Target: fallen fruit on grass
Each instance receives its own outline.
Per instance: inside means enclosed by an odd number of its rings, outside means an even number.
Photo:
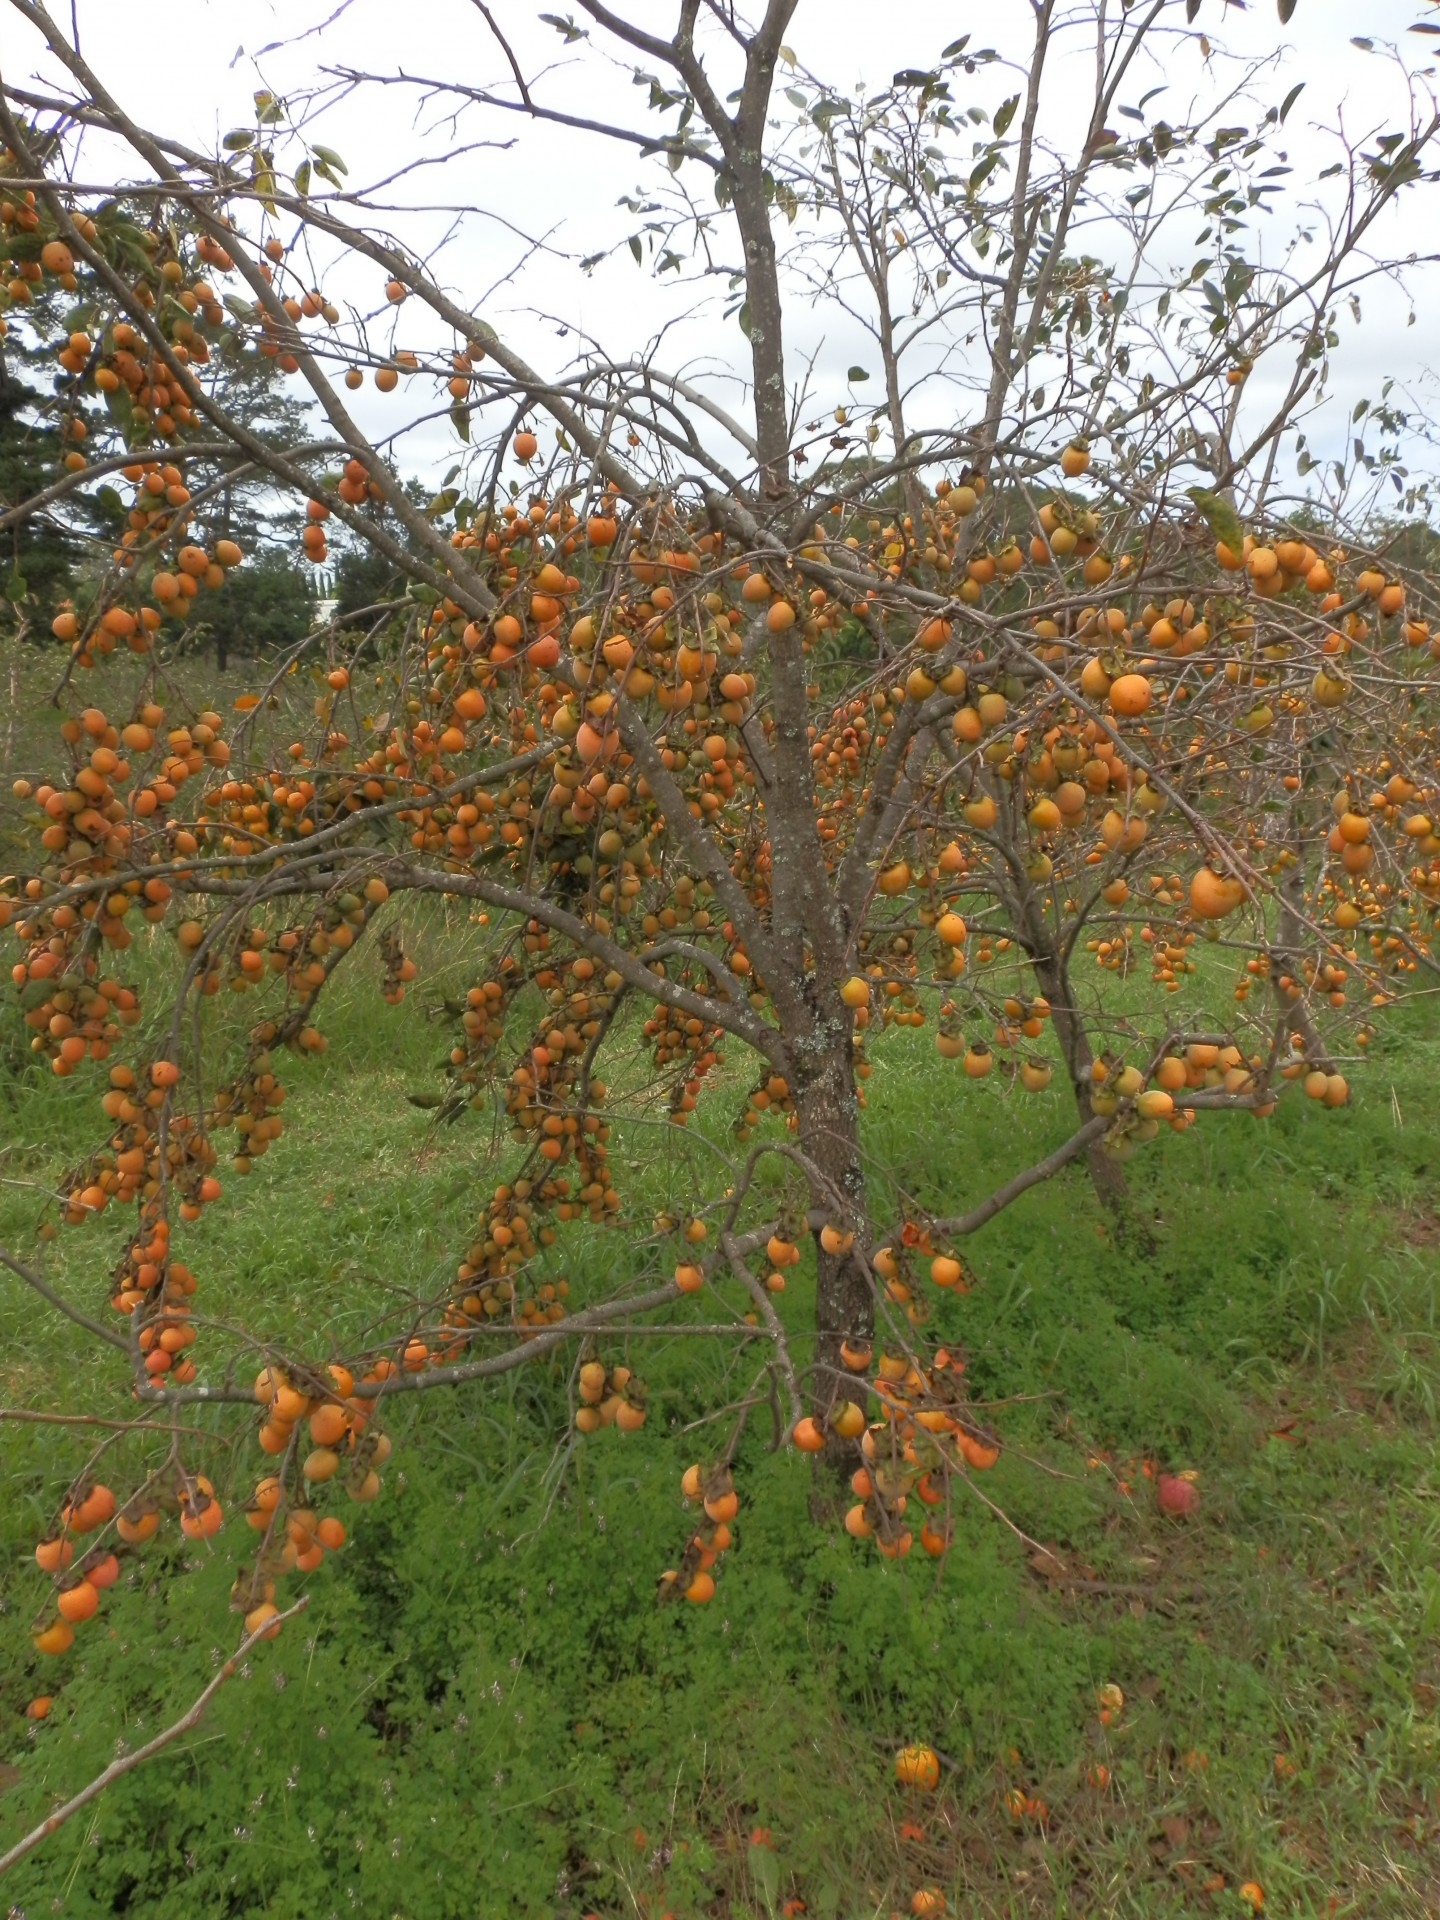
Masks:
[[[1200,1503],[1199,1489],[1191,1480],[1179,1475],[1161,1474],[1157,1481],[1157,1502],[1161,1512],[1174,1517],[1185,1518],[1198,1510]]]
[[[896,1756],[896,1777],[899,1784],[918,1788],[922,1791],[932,1791],[938,1784],[940,1776],[940,1764],[938,1756],[933,1749],[918,1745],[904,1748]]]

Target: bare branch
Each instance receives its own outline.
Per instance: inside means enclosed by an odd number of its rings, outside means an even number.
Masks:
[[[307,1610],[310,1596],[306,1595],[247,1635],[184,1714],[144,1745],[116,1759],[86,1786],[0,1856],[0,1876],[19,1863],[75,1815],[126,1774],[144,1764],[197,1725],[220,1687],[235,1674],[243,1660],[262,1641],[273,1636],[277,1628]]]

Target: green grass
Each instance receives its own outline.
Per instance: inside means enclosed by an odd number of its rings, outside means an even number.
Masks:
[[[2,1888],[27,1914],[520,1916],[761,1916],[791,1896],[842,1920],[907,1911],[914,1887],[933,1883],[966,1916],[1238,1915],[1240,1882],[1262,1882],[1270,1915],[1423,1916],[1440,1906],[1440,1496],[1436,1412],[1435,1030],[1417,1010],[1387,1023],[1346,1111],[1287,1101],[1269,1123],[1217,1115],[1132,1162],[1136,1203],[1155,1224],[1149,1252],[1116,1244],[1076,1169],[1029,1195],[966,1246],[980,1286],[936,1305],[933,1327],[967,1348],[976,1395],[995,1401],[1008,1448],[984,1488],[1014,1526],[1063,1557],[1067,1579],[976,1500],[957,1508],[951,1556],[890,1565],[809,1516],[810,1477],[757,1410],[739,1457],[742,1516],[709,1608],[656,1608],[653,1587],[688,1533],[678,1476],[727,1426],[685,1427],[751,1382],[759,1351],[677,1338],[607,1342],[651,1383],[645,1433],[567,1440],[563,1364],[512,1373],[486,1393],[430,1394],[396,1407],[385,1496],[356,1515],[351,1543],[309,1580],[310,1612],[223,1690],[201,1728],[76,1818]],[[336,990],[325,1062],[293,1065],[286,1138],[184,1237],[205,1313],[254,1326],[317,1359],[386,1324],[444,1281],[506,1156],[483,1115],[439,1130],[403,1097],[428,1085],[445,1030],[418,1017],[433,988],[466,981],[470,924],[459,914],[419,929],[422,986],[399,1011],[382,1006],[370,957]],[[164,1539],[136,1559],[70,1657],[40,1665],[27,1637],[43,1588],[28,1556],[58,1494],[96,1445],[97,1430],[0,1423],[0,1817],[0,1844],[191,1699],[232,1637],[230,1558]],[[1059,1094],[1008,1101],[936,1058],[930,1035],[895,1032],[876,1042],[865,1144],[922,1202],[957,1211],[1064,1136],[1072,1121]],[[634,1121],[618,1127],[614,1153],[634,1233],[564,1232],[552,1259],[579,1301],[674,1254],[645,1236],[657,1208],[691,1206],[724,1177],[701,1139]],[[30,1255],[43,1189],[94,1135],[94,1085],[26,1075],[0,1089],[0,1242]],[[123,1415],[115,1367],[0,1280],[0,1405]],[[109,1221],[68,1232],[43,1255],[50,1278],[98,1310],[117,1233]],[[1189,1525],[1161,1522],[1138,1461],[1199,1468],[1204,1506]],[[938,1794],[913,1805],[892,1784],[895,1748],[929,1740],[948,1762]],[[194,1424],[230,1436],[211,1472],[241,1497],[260,1460],[242,1420],[202,1412]],[[118,1486],[156,1445],[123,1435],[107,1457]],[[802,1266],[780,1304],[800,1336],[812,1283]],[[1095,1690],[1114,1681],[1127,1697],[1117,1724],[1100,1726]],[[53,1718],[27,1730],[24,1702],[59,1682]],[[1005,1795],[1020,1785],[1049,1815],[1009,1817]],[[227,1340],[214,1332],[200,1350],[213,1377]]]

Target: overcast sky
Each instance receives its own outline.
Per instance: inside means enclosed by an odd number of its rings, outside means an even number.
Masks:
[[[573,346],[552,318],[558,315],[623,359],[669,323],[665,359],[743,371],[748,357],[736,324],[714,312],[679,321],[714,290],[655,281],[624,249],[586,276],[578,259],[617,246],[636,223],[616,199],[653,176],[634,152],[492,112],[446,124],[409,89],[396,87],[338,100],[309,131],[346,157],[351,183],[380,178],[423,151],[450,154],[449,165],[413,175],[384,196],[398,207],[434,198],[477,213],[463,221],[434,263],[437,275],[545,369],[559,366]],[[142,121],[212,150],[228,128],[248,122],[257,85],[288,95],[330,65],[501,85],[506,65],[471,0],[185,0],[148,0],[142,16],[112,0],[73,0],[84,53],[122,103]],[[1393,45],[1423,89],[1434,88],[1433,41],[1407,33],[1429,0],[1300,0],[1289,29],[1279,29],[1272,0],[1252,0],[1245,10],[1208,0],[1188,33],[1182,0],[1173,0],[1174,31],[1126,96],[1164,87],[1146,111],[1180,122],[1234,72],[1218,55],[1278,61],[1259,84],[1265,103],[1305,82],[1286,129],[1297,195],[1321,193],[1314,178],[1335,153],[1317,129],[1343,124],[1353,138],[1402,124],[1408,90]],[[930,65],[943,45],[965,33],[1020,63],[1028,40],[1029,1],[801,0],[788,40],[800,65],[841,89],[883,86],[899,67]],[[1343,445],[1354,397],[1375,392],[1384,374],[1434,400],[1436,275],[1419,269],[1412,278],[1420,319],[1409,327],[1410,301],[1391,291],[1371,296],[1341,350],[1336,401],[1317,425],[1318,436]],[[491,0],[528,73],[546,71],[536,95],[573,112],[636,125],[645,105],[625,65],[597,55],[595,42],[567,48],[540,15],[569,13],[566,0]],[[792,359],[817,353],[816,405],[844,398],[844,370],[866,354],[856,329],[796,299],[786,318]],[[1086,71],[1078,47],[1070,70],[1058,63],[1045,121],[1057,149],[1079,148]],[[1434,187],[1407,196],[1408,231],[1392,218],[1382,245],[1397,252],[1440,243]],[[0,39],[8,77],[56,77],[27,30],[0,3]],[[673,30],[676,0],[614,0],[626,17],[660,33]],[[418,252],[432,246],[453,219],[393,214],[393,228]],[[447,456],[446,428],[435,428],[400,457],[412,469]],[[991,70],[974,80],[976,102],[990,111],[1015,85]],[[361,421],[378,432],[399,423],[367,389]],[[1195,234],[1178,232],[1166,270],[1187,265]],[[1259,415],[1268,397],[1258,383],[1249,403]],[[1289,214],[1275,215],[1275,242],[1289,229]],[[103,158],[93,149],[82,171],[92,177]],[[379,289],[345,288],[368,305]],[[1375,40],[1373,54],[1352,43],[1357,32]],[[466,141],[511,142],[465,153]]]

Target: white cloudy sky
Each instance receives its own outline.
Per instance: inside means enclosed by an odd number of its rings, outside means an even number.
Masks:
[[[629,151],[493,113],[444,128],[411,91],[398,88],[338,102],[310,131],[346,156],[353,182],[385,175],[417,151],[452,152],[449,164],[404,181],[391,197],[398,203],[429,198],[500,214],[526,235],[547,234],[549,249],[506,280],[529,247],[502,223],[482,216],[465,220],[436,263],[439,275],[546,369],[560,365],[571,346],[542,315],[560,315],[624,358],[667,322],[677,326],[667,358],[742,369],[747,356],[736,325],[713,312],[678,323],[698,294],[650,279],[624,251],[585,277],[574,262],[620,240],[634,222],[615,207],[618,196],[646,179],[646,165]],[[142,20],[113,0],[73,0],[83,52],[123,104],[141,120],[211,149],[228,127],[245,123],[258,84],[286,95],[329,64],[500,84],[505,64],[471,0],[186,0],[147,0]],[[1400,123],[1408,108],[1407,65],[1423,92],[1434,86],[1433,41],[1407,33],[1430,0],[1300,0],[1289,29],[1279,29],[1272,0],[1252,0],[1245,10],[1206,0],[1194,31],[1184,32],[1183,0],[1173,0],[1174,31],[1128,97],[1165,86],[1148,111],[1179,122],[1233,70],[1206,56],[1200,29],[1232,57],[1277,60],[1260,97],[1276,102],[1299,80],[1306,87],[1286,127],[1297,192],[1309,191],[1333,151],[1318,129],[1342,124],[1357,139]],[[945,43],[965,33],[1019,61],[1028,39],[1029,0],[887,0],[801,0],[788,38],[801,65],[841,88],[883,85],[897,68],[930,64]],[[1416,395],[1433,395],[1435,273],[1419,268],[1411,279],[1421,303],[1419,323],[1408,326],[1409,301],[1394,293],[1370,299],[1340,358],[1336,400],[1316,426],[1316,438],[1344,441],[1351,402],[1390,374]],[[537,95],[567,110],[636,124],[644,102],[623,65],[598,58],[592,44],[566,49],[539,15],[571,11],[565,0],[491,0],[528,71],[550,67]],[[793,354],[818,353],[817,400],[843,399],[843,370],[866,353],[852,326],[797,301],[786,319]],[[1056,68],[1046,123],[1059,150],[1081,138],[1082,66]],[[1440,243],[1435,188],[1408,195],[1410,230],[1392,220],[1382,244],[1398,253]],[[29,32],[0,5],[6,77],[56,76]],[[674,0],[615,0],[626,17],[659,33],[673,28]],[[395,214],[392,225],[413,245],[450,223]],[[992,72],[976,79],[976,101],[990,110],[1013,88]],[[408,465],[446,456],[439,429],[411,448]],[[367,395],[362,420],[382,431],[384,403]],[[466,140],[512,140],[507,150],[456,151]],[[1268,397],[1259,381],[1247,401],[1259,417]],[[92,177],[103,158],[93,149],[81,171]],[[1374,54],[1352,44],[1357,31],[1373,37]]]

